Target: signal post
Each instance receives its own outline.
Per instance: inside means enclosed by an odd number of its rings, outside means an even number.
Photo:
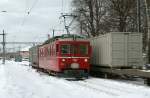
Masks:
[[[4,29],[2,34],[0,34],[1,35],[3,36],[3,43],[2,41],[3,49],[3,60],[2,64],[5,64],[5,56],[6,58],[5,53],[5,39],[6,33],[5,35]]]

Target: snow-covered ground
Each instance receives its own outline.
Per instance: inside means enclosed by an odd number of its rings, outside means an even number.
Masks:
[[[5,65],[0,64],[0,98],[150,98],[150,88],[145,86],[135,85],[137,84],[131,84],[123,82],[110,80],[97,78],[92,78],[92,77],[86,80],[82,81],[68,81],[61,78],[54,77],[43,74],[36,72],[36,70],[24,65],[28,63],[29,62],[23,62],[19,63],[11,61],[7,61]]]

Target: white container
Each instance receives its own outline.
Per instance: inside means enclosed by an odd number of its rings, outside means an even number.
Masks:
[[[143,62],[142,55],[142,33],[128,32],[110,32],[112,33],[107,33],[107,34],[96,37],[90,39],[93,50],[91,64],[92,62],[92,65],[108,67],[128,67],[137,66],[141,66]]]

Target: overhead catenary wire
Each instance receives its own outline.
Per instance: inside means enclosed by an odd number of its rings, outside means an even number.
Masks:
[[[38,2],[40,0],[35,0],[32,5],[28,12],[27,11],[28,15],[29,15],[32,11]]]
[[[80,27],[79,28],[80,24],[77,24],[70,28],[70,31],[72,31],[76,29],[79,29]]]
[[[26,15],[27,9],[27,0],[25,0],[25,12],[24,10],[25,13],[23,17],[23,19],[20,24],[19,27],[18,33],[22,32],[21,31],[21,28],[24,24],[26,17],[27,13]]]
[[[61,26],[63,21],[59,21],[61,22],[59,24],[54,26],[50,29],[49,28],[47,32],[49,35],[49,32],[55,33],[53,32],[58,31],[62,31],[64,33],[65,30],[64,29],[62,30],[58,29],[60,30],[56,29],[58,26]],[[60,10],[61,12],[59,13],[63,13],[64,11],[64,0],[61,0],[61,6],[60,4],[61,8]],[[54,37],[54,34],[53,35]]]
[[[67,9],[66,11],[66,8],[63,7],[66,7],[66,2],[63,1],[65,0],[62,0],[62,9],[61,7],[62,10],[60,18],[61,20],[63,17],[64,22],[63,20],[64,29],[66,29],[67,34],[70,34],[69,30],[74,21],[76,17],[76,15],[74,15],[71,13],[66,13]],[[67,20],[68,19],[69,19],[72,18],[69,23]],[[64,6],[64,4],[65,4],[65,5]]]
[[[56,25],[52,27],[48,28],[47,33],[48,35],[50,32],[50,37],[53,32],[53,30],[56,31],[62,31],[63,34],[65,30],[61,27],[62,23],[62,21],[60,21],[59,24]],[[59,28],[59,29],[58,30],[58,28]]]
[[[23,27],[25,23],[27,18],[29,15],[33,10],[33,9],[36,5],[39,0],[35,0],[31,7],[29,8],[28,9],[28,4],[27,0],[25,0],[25,7],[23,19],[20,24],[19,28],[18,33],[22,33],[22,27]]]
[[[32,12],[35,7],[39,1],[40,0],[34,0],[34,2],[32,2],[32,7],[31,5],[29,9],[28,7],[27,4],[28,6],[27,1],[29,0],[26,0],[26,5],[25,14],[22,21],[20,25],[19,33],[23,30],[21,28],[23,27],[27,20],[27,18]],[[64,2],[66,1],[62,0],[62,2],[60,6],[62,6],[60,11],[61,13],[61,11],[64,12],[65,8],[64,9],[65,3]],[[54,28],[53,28],[56,32],[58,29]],[[48,31],[47,32],[53,31],[51,30],[53,29],[50,30],[49,28]],[[64,32],[66,30],[62,30],[64,34]],[[61,24],[60,22],[59,26]],[[56,27],[56,26],[55,25],[55,27]]]
[[[64,12],[64,0],[62,0],[62,6],[61,11]]]
[[[25,12],[22,23],[21,22],[21,26],[24,24],[26,15],[27,5],[27,0],[25,0]]]
[[[64,7],[65,6],[65,1],[64,0],[61,0],[61,10],[60,10],[61,12],[60,13],[62,15],[65,12],[65,8]],[[49,33],[49,32],[54,32],[54,31],[62,31],[64,34],[65,28],[63,28],[63,30],[61,30],[60,29],[58,30],[58,29],[56,29],[56,26],[53,27],[52,29],[48,29],[48,31],[47,32]],[[62,21],[60,20],[60,23],[57,25],[58,26],[58,25],[62,25],[62,22],[64,26],[64,21]],[[68,26],[70,26],[72,24],[73,21],[71,21],[71,23]],[[61,19],[61,18],[60,18]],[[66,24],[66,23],[65,23]]]
[[[32,5],[29,9],[29,11],[27,5],[27,0],[26,1],[25,13],[22,21],[20,27],[19,32],[21,32],[21,27],[25,24],[26,20],[26,19],[32,11],[36,5],[39,0],[35,0]]]

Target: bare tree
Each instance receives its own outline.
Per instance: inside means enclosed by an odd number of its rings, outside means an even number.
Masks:
[[[75,12],[78,16],[78,17],[77,21],[80,26],[81,31],[80,29],[80,31],[86,32],[89,36],[96,36],[104,32],[106,30],[102,30],[104,29],[100,27],[103,25],[104,25],[104,17],[105,17],[107,13],[105,12],[107,12],[105,3],[106,3],[107,0],[74,0],[73,3],[75,7],[74,14]]]
[[[77,23],[78,23],[78,27],[80,27],[80,30],[78,30],[82,33],[85,33],[89,35],[90,36],[98,36],[99,34],[103,34],[107,32],[113,31],[126,32],[124,31],[131,32],[137,32],[137,0],[73,0],[73,4],[75,8],[74,11],[78,16]],[[146,20],[144,12],[143,0],[141,0],[141,8],[143,8],[143,10],[141,10],[141,32],[146,32],[146,30],[144,28]]]
[[[133,18],[131,17],[135,14],[136,4],[136,0],[108,0],[110,1],[109,4],[110,9],[109,12],[109,18],[111,19],[109,19],[113,24],[114,22],[114,27],[117,28],[118,31],[122,32],[127,31],[127,27],[128,23],[132,21]]]

